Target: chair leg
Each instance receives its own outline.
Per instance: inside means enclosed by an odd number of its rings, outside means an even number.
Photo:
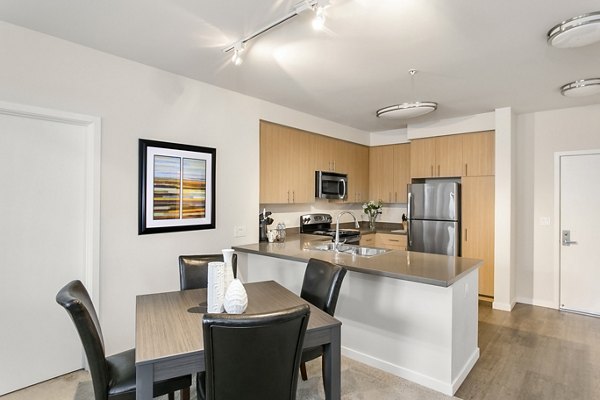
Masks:
[[[190,400],[190,387],[183,389],[180,390],[180,396],[181,400]]]
[[[168,400],[174,400],[174,392],[169,392],[168,395]]]
[[[303,381],[307,381],[307,375],[306,366],[304,362],[301,362],[300,367],[301,376]]]
[[[322,357],[321,355],[322,367],[322,381],[324,389],[326,390],[325,383],[326,382],[328,378],[326,370],[325,359],[324,354]]]

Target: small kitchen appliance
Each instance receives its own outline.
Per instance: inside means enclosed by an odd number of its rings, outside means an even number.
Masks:
[[[335,239],[335,228],[331,227],[333,218],[330,214],[318,213],[313,214],[308,214],[300,216],[300,233],[318,235],[331,237],[332,241]],[[358,244],[360,240],[360,231],[357,229],[340,229],[339,232],[340,241],[343,241],[348,244]]]

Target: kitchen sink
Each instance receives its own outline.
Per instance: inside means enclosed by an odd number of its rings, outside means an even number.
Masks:
[[[351,254],[365,257],[369,257],[382,254],[391,251],[391,250],[386,249],[369,247],[353,245],[343,244],[339,244],[338,249],[339,253]],[[335,244],[331,242],[309,246],[308,250],[328,251],[335,252]]]

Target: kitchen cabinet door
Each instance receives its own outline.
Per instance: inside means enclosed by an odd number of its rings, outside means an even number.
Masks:
[[[435,138],[428,139],[416,139],[411,141],[410,146],[410,176],[413,178],[421,178],[434,177],[434,168],[437,168],[435,157],[436,155],[436,145]]]
[[[369,151],[369,199],[376,201],[380,200],[386,203],[390,203],[394,200],[392,196],[394,189],[393,183],[394,163],[394,152],[392,144],[387,146],[381,146],[371,147]]]
[[[287,203],[287,185],[284,168],[287,168],[287,154],[281,151],[284,139],[277,125],[264,121],[260,121],[260,203]]]
[[[410,182],[410,155],[411,144],[399,144],[393,146],[393,179],[394,203],[407,203],[407,186]]]
[[[369,184],[369,148],[366,146],[356,144],[348,143],[349,146],[347,150],[349,155],[348,163],[348,202],[363,202],[368,200]]]
[[[480,132],[461,135],[463,138],[463,169],[462,176],[478,176],[495,175],[495,131],[488,131],[486,132]]]
[[[313,153],[315,158],[314,169],[316,171],[335,171],[334,154],[335,150],[336,140],[322,135],[314,134],[313,137],[313,147],[314,145]]]
[[[314,162],[312,156],[311,135],[303,131],[261,120],[260,127],[260,203],[269,204],[294,203],[305,203],[314,201],[314,171],[310,173]]]
[[[435,137],[435,161],[434,176],[439,177],[457,177],[462,176],[463,162],[463,146],[462,135],[449,135],[449,136]]]
[[[360,246],[368,246],[372,247],[376,246],[376,234],[372,233],[371,234],[367,234],[361,235],[361,236],[360,243],[359,241]]]
[[[493,299],[494,293],[494,211],[495,176],[482,176],[480,177],[465,177],[461,178],[462,204],[462,257],[482,259],[484,264],[479,270],[479,295]]]
[[[287,154],[287,178],[290,180],[287,186],[289,203],[305,203],[314,202],[315,198],[314,181],[314,172],[311,167],[314,165],[312,149],[312,135],[308,133],[290,128],[286,128],[287,151],[281,153]]]

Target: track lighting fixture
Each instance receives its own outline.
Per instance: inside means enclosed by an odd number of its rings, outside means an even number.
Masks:
[[[243,58],[242,60],[241,54],[244,50],[245,46],[242,42],[236,42],[233,49],[234,53],[232,57],[232,63],[236,66],[240,66],[243,62]]]
[[[303,0],[295,5],[288,13],[262,28],[251,34],[237,41],[223,49],[224,54],[233,50],[232,63],[239,66],[242,62],[241,53],[244,49],[247,42],[277,26],[307,10],[311,10],[315,12],[315,16],[313,20],[313,28],[317,30],[323,29],[325,22],[325,7],[329,4],[329,0]]]

